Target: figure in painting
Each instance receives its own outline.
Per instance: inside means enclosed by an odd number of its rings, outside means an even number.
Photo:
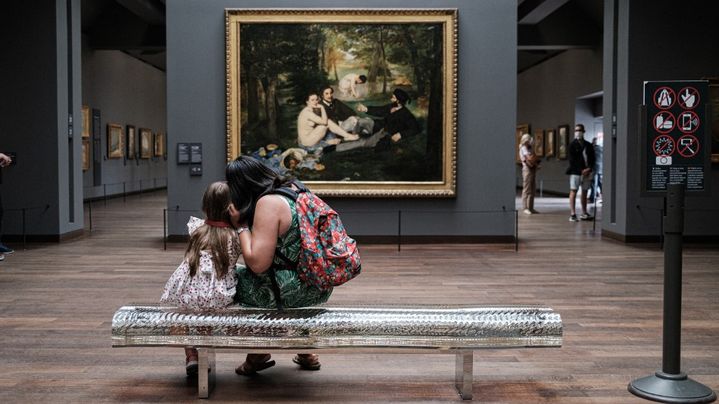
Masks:
[[[357,110],[379,118],[374,121],[374,128],[376,131],[372,136],[352,142],[343,143],[336,146],[335,151],[346,151],[362,147],[374,147],[382,141],[388,142],[385,138],[389,135],[389,140],[393,143],[398,143],[403,139],[411,138],[420,132],[420,127],[414,115],[405,106],[411,101],[408,93],[401,89],[397,88],[392,92],[389,104],[381,106],[366,106],[360,103],[357,107]]]
[[[326,86],[321,90],[322,99],[320,104],[326,111],[329,120],[333,121],[345,130],[349,132],[363,136],[368,136],[372,134],[374,123],[371,118],[363,117],[361,118],[357,116],[357,112],[341,101],[334,98],[334,89],[330,86]]]
[[[309,94],[306,100],[306,107],[301,110],[298,116],[297,121],[298,142],[300,146],[309,150],[314,150],[318,146],[323,147],[329,145],[335,145],[340,143],[343,139],[349,141],[358,140],[359,136],[347,132],[334,122],[328,119],[326,110],[319,105],[319,96],[314,92]],[[329,130],[331,134],[327,136]]]
[[[347,97],[351,96],[355,98],[359,97],[357,90],[357,84],[363,84],[367,82],[367,77],[364,75],[360,75],[353,73],[351,73],[346,75],[339,81],[338,86],[339,91],[341,92],[343,97]]]

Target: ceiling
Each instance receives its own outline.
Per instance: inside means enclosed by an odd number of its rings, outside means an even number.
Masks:
[[[96,50],[120,50],[161,70],[166,71],[165,0],[81,0],[82,32],[90,48]]]
[[[518,74],[550,58],[570,49],[601,49],[602,45],[604,0],[518,0]]]
[[[518,0],[518,40],[517,71],[520,73],[550,58],[570,49],[600,49],[602,44],[603,8],[603,0]],[[90,48],[96,50],[120,50],[161,70],[166,71],[165,0],[82,0],[82,31]]]

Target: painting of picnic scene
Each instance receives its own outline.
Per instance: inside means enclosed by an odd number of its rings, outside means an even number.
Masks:
[[[281,23],[240,23],[239,34],[239,153],[260,159],[277,171],[291,174],[304,181],[357,182],[436,182],[443,179],[446,132],[445,119],[445,103],[444,28],[442,23]]]

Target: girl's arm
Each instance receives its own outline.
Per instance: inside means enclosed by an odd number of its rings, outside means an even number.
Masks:
[[[278,237],[286,232],[291,221],[291,213],[288,205],[278,195],[268,195],[259,199],[255,209],[253,226],[252,230],[241,227],[239,236],[242,254],[246,265],[255,273],[262,273],[268,270],[272,263],[274,256]]]

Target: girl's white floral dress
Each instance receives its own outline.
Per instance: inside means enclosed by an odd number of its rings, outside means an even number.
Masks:
[[[239,242],[230,240],[229,245],[227,246],[230,259],[230,265],[224,277],[218,277],[211,257],[211,253],[207,251],[202,251],[195,276],[191,277],[188,263],[185,258],[166,283],[160,302],[164,304],[174,305],[183,309],[198,310],[222,308],[232,304],[236,292],[237,280],[235,272],[235,266],[240,254]],[[204,220],[192,216],[187,224],[190,235],[198,228],[205,225]]]

